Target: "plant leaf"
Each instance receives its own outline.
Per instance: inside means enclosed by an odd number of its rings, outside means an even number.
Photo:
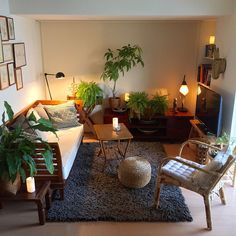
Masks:
[[[4,106],[6,110],[9,120],[12,121],[14,116],[14,113],[11,107],[8,103],[9,102],[4,101]]]

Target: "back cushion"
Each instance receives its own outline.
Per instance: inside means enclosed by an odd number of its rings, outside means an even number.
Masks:
[[[36,110],[38,114],[41,118],[48,119],[49,119],[49,117],[45,109],[44,108],[44,104],[43,106],[40,102],[35,108],[34,106],[34,110]]]
[[[55,128],[60,129],[65,128],[78,126],[80,125],[78,121],[77,115],[77,111],[76,109],[73,101],[71,101],[69,102],[57,105],[50,105],[44,106],[45,109]]]

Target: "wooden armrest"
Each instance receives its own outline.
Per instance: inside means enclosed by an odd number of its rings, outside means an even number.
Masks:
[[[221,151],[222,149],[212,145],[206,143],[201,141],[190,139],[188,140],[183,143],[182,144],[180,148],[179,155],[180,157],[181,155],[183,150],[186,145],[190,143],[200,145],[202,145],[215,150]]]

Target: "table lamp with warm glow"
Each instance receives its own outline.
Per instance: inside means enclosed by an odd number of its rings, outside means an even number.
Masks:
[[[179,91],[181,95],[182,99],[182,104],[180,108],[177,109],[181,112],[187,112],[188,110],[188,109],[184,107],[184,101],[186,96],[189,92],[189,91],[185,78],[185,74],[180,88]]]
[[[63,72],[58,72],[55,74],[51,74],[47,73],[43,74],[45,75],[45,79],[49,94],[51,101],[52,99],[51,90],[50,89],[47,77],[49,75],[54,76],[58,79],[64,79],[65,75]]]

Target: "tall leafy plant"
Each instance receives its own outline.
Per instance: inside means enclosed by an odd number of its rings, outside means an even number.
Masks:
[[[106,80],[113,81],[113,85],[112,92],[114,98],[116,94],[116,84],[118,79],[121,73],[124,77],[125,70],[127,72],[132,68],[139,64],[143,65],[144,67],[144,63],[142,59],[142,49],[137,45],[131,46],[129,43],[127,46],[123,46],[122,48],[114,50],[108,49],[104,56],[106,60],[103,72],[101,76],[101,77],[104,81]]]
[[[22,124],[17,125],[13,130],[9,130],[7,126],[5,114],[9,115],[8,116],[9,122],[12,122],[14,117],[14,113],[10,105],[5,101],[4,104],[5,110],[2,115],[2,126],[0,126],[0,179],[14,182],[18,173],[20,174],[21,178],[24,182],[26,178],[26,169],[28,169],[30,173],[30,176],[34,176],[37,172],[36,165],[33,158],[35,154],[36,143],[42,143],[45,145],[45,149],[42,153],[46,166],[48,170],[51,174],[54,172],[54,168],[52,160],[53,156],[51,148],[48,143],[44,141],[39,137],[26,135],[25,131]],[[37,121],[33,113],[31,113],[29,117],[29,121],[34,121],[34,125],[29,124],[30,128],[34,130],[37,129],[43,131],[49,131],[55,133],[56,129],[52,126],[51,122],[42,118]]]

